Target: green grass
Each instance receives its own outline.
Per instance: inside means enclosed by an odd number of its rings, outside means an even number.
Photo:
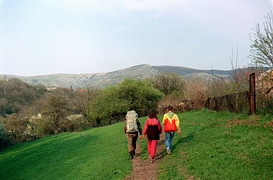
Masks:
[[[163,160],[159,164],[159,179],[186,179],[191,176],[201,179],[272,179],[273,175],[273,134],[270,128],[265,128],[261,125],[273,119],[272,116],[248,116],[224,112],[217,112],[204,110],[183,113],[178,114],[182,122],[182,134],[176,134],[173,143],[173,151],[172,155],[165,155]],[[111,126],[96,128],[82,132],[72,133],[63,133],[58,135],[54,135],[30,142],[25,143],[21,143],[0,152],[0,179],[99,179],[123,179],[130,171],[132,167],[131,161],[128,159],[127,144],[127,139],[123,132],[123,122]],[[142,155],[143,159],[147,158],[146,139],[141,140],[143,150]],[[240,120],[245,123],[236,125],[230,124],[230,120]],[[143,126],[146,117],[139,118]],[[159,116],[160,121],[163,116]]]
[[[95,128],[87,131],[74,133],[63,133],[58,135],[50,136],[32,142],[22,143],[0,152],[0,179],[105,179],[123,179],[130,171],[132,167],[131,163],[128,159],[127,144],[127,139],[123,132],[123,122],[115,125],[99,128]]]
[[[272,179],[273,175],[273,133],[269,128],[265,129],[262,124],[272,119],[272,116],[265,116],[261,118],[254,116],[248,117],[244,115],[235,114],[227,112],[217,112],[203,110],[199,111],[195,111],[179,114],[182,124],[182,134],[176,134],[174,141],[174,149],[173,154],[169,156],[165,156],[164,160],[160,165],[160,170],[159,179],[186,179],[191,176],[202,179]],[[226,124],[230,120],[236,120],[249,121],[242,124]]]

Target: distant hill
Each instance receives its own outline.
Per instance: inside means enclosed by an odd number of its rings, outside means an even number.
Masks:
[[[200,73],[212,74],[219,75],[230,75],[232,71],[233,70],[202,70],[189,68],[176,66],[153,66],[156,70],[161,71],[171,71],[181,75],[197,74]]]
[[[184,67],[176,66],[153,66],[156,70],[160,72],[167,71],[174,72],[180,75],[186,80],[197,79],[195,78],[206,80],[218,79],[220,78],[226,80],[232,79],[231,78],[232,70],[202,70]]]
[[[31,84],[37,84],[41,83],[48,87],[52,86],[55,87],[65,87],[69,88],[72,87],[75,89],[81,87],[83,88],[88,87],[95,87],[100,88],[115,84],[121,81],[125,78],[142,79],[146,78],[151,77],[163,71],[169,71],[174,72],[182,76],[187,80],[195,78],[201,78],[207,80],[214,78],[220,78],[229,79],[232,71],[218,70],[201,70],[183,67],[175,66],[152,66],[145,64],[135,66],[119,70],[105,73],[76,74],[53,74],[49,75],[29,76],[1,75],[0,74],[0,78],[17,78]]]

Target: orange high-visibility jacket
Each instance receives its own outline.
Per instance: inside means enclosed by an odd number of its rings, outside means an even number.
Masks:
[[[167,114],[164,114],[162,123],[164,126],[164,131],[175,131],[179,129],[180,127],[180,121],[177,115],[173,113],[174,114],[170,117],[169,118],[170,113],[165,113]]]

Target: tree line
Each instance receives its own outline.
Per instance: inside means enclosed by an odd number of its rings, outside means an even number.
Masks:
[[[103,89],[90,88],[74,90],[66,88],[58,88],[54,90],[48,90],[44,85],[32,85],[24,82],[18,79],[0,80],[0,129],[1,133],[0,138],[2,148],[15,143],[39,138],[48,135],[63,132],[67,132],[80,131],[87,128],[107,125],[122,121],[127,111],[132,110],[137,111],[140,116],[146,116],[149,110],[156,109],[161,112],[169,105],[176,107],[185,99],[193,99],[200,102],[201,106],[205,99],[209,94],[215,92],[209,91],[211,84],[216,82],[207,83],[201,79],[195,79],[191,81],[186,81],[178,74],[171,72],[163,72],[153,77],[146,79],[126,79],[115,85],[109,86]],[[221,87],[223,92],[226,89]]]

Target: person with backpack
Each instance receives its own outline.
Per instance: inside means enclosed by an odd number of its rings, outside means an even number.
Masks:
[[[180,135],[181,131],[180,126],[180,121],[178,117],[173,111],[174,110],[172,106],[168,106],[167,109],[168,112],[163,116],[162,124],[164,125],[164,129],[166,141],[166,148],[167,154],[171,154],[172,150],[172,141],[176,130]]]
[[[136,146],[136,142],[138,138],[138,134],[140,135],[139,137],[142,138],[142,130],[140,122],[138,120],[138,114],[133,110],[129,111],[128,111],[125,117],[125,122],[124,131],[126,134],[128,138],[128,150],[130,159],[133,159],[135,154]]]
[[[150,161],[151,163],[155,161],[154,160],[156,152],[157,143],[160,138],[161,137],[159,137],[162,131],[162,127],[157,117],[157,113],[155,110],[151,110],[148,114],[148,117],[144,125],[143,135],[146,135],[148,140],[148,149]]]

